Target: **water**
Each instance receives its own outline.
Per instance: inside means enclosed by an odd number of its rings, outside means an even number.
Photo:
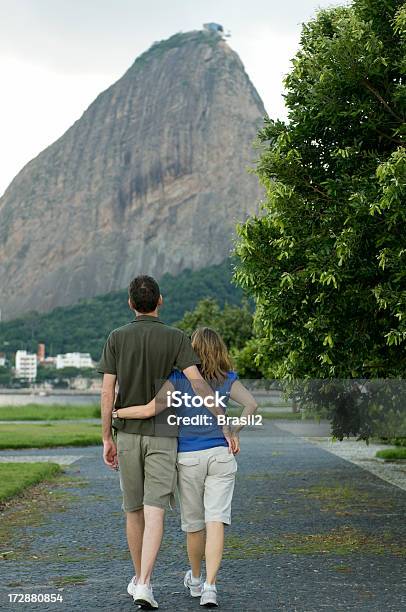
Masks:
[[[100,395],[96,393],[92,394],[69,394],[53,393],[45,395],[41,395],[27,392],[19,393],[11,390],[7,392],[0,393],[0,406],[8,405],[19,406],[29,404],[33,404],[50,405],[54,404],[67,405],[91,405],[100,403]]]

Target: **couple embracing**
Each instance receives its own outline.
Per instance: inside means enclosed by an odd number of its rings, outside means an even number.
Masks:
[[[229,398],[243,406],[242,416],[248,416],[256,410],[256,401],[233,372],[227,350],[221,338],[214,330],[207,328],[196,329],[190,340],[182,331],[166,325],[159,319],[158,310],[163,302],[158,285],[150,276],[138,276],[129,285],[129,305],[136,315],[134,321],[113,331],[107,339],[99,366],[103,379],[101,400],[104,462],[113,469],[119,469],[128,544],[134,566],[135,574],[127,588],[135,603],[146,609],[158,608],[151,586],[151,578],[163,535],[165,510],[170,507],[177,486],[179,496],[182,530],[186,532],[190,569],[185,573],[184,584],[192,597],[200,597],[200,606],[217,607],[216,576],[221,563],[224,541],[224,526],[231,523],[231,505],[237,468],[235,456],[240,451],[239,434],[240,426],[231,429],[223,425],[225,409]],[[203,557],[206,565],[206,577],[201,576]]]

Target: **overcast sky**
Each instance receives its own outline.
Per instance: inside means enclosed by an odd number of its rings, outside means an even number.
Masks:
[[[232,33],[228,43],[238,53],[270,116],[283,118],[285,113],[282,95],[282,79],[298,46],[301,23],[311,17],[319,7],[344,4],[344,0],[78,0],[0,0],[0,195],[24,164],[59,137],[82,114],[98,93],[120,78],[136,57],[154,42],[168,37],[177,32],[198,29],[207,21],[219,22]]]

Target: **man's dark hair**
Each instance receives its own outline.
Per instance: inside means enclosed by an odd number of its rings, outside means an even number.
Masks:
[[[129,297],[134,308],[137,312],[146,313],[152,312],[156,309],[160,295],[160,290],[158,284],[152,277],[145,275],[134,277],[129,286]]]

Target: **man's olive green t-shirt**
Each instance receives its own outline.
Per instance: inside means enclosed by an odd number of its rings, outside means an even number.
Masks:
[[[99,372],[112,374],[117,376],[119,390],[115,404],[115,408],[122,408],[133,405],[145,405],[154,398],[163,383],[169,376],[173,368],[183,370],[190,366],[199,364],[199,360],[193,350],[189,339],[184,332],[165,324],[157,317],[146,315],[140,315],[132,322],[111,332],[105,344],[98,368]],[[113,427],[129,433],[136,433],[144,435],[155,435],[155,417],[147,419],[121,419],[113,420]],[[177,435],[176,427],[168,428],[168,435]]]

